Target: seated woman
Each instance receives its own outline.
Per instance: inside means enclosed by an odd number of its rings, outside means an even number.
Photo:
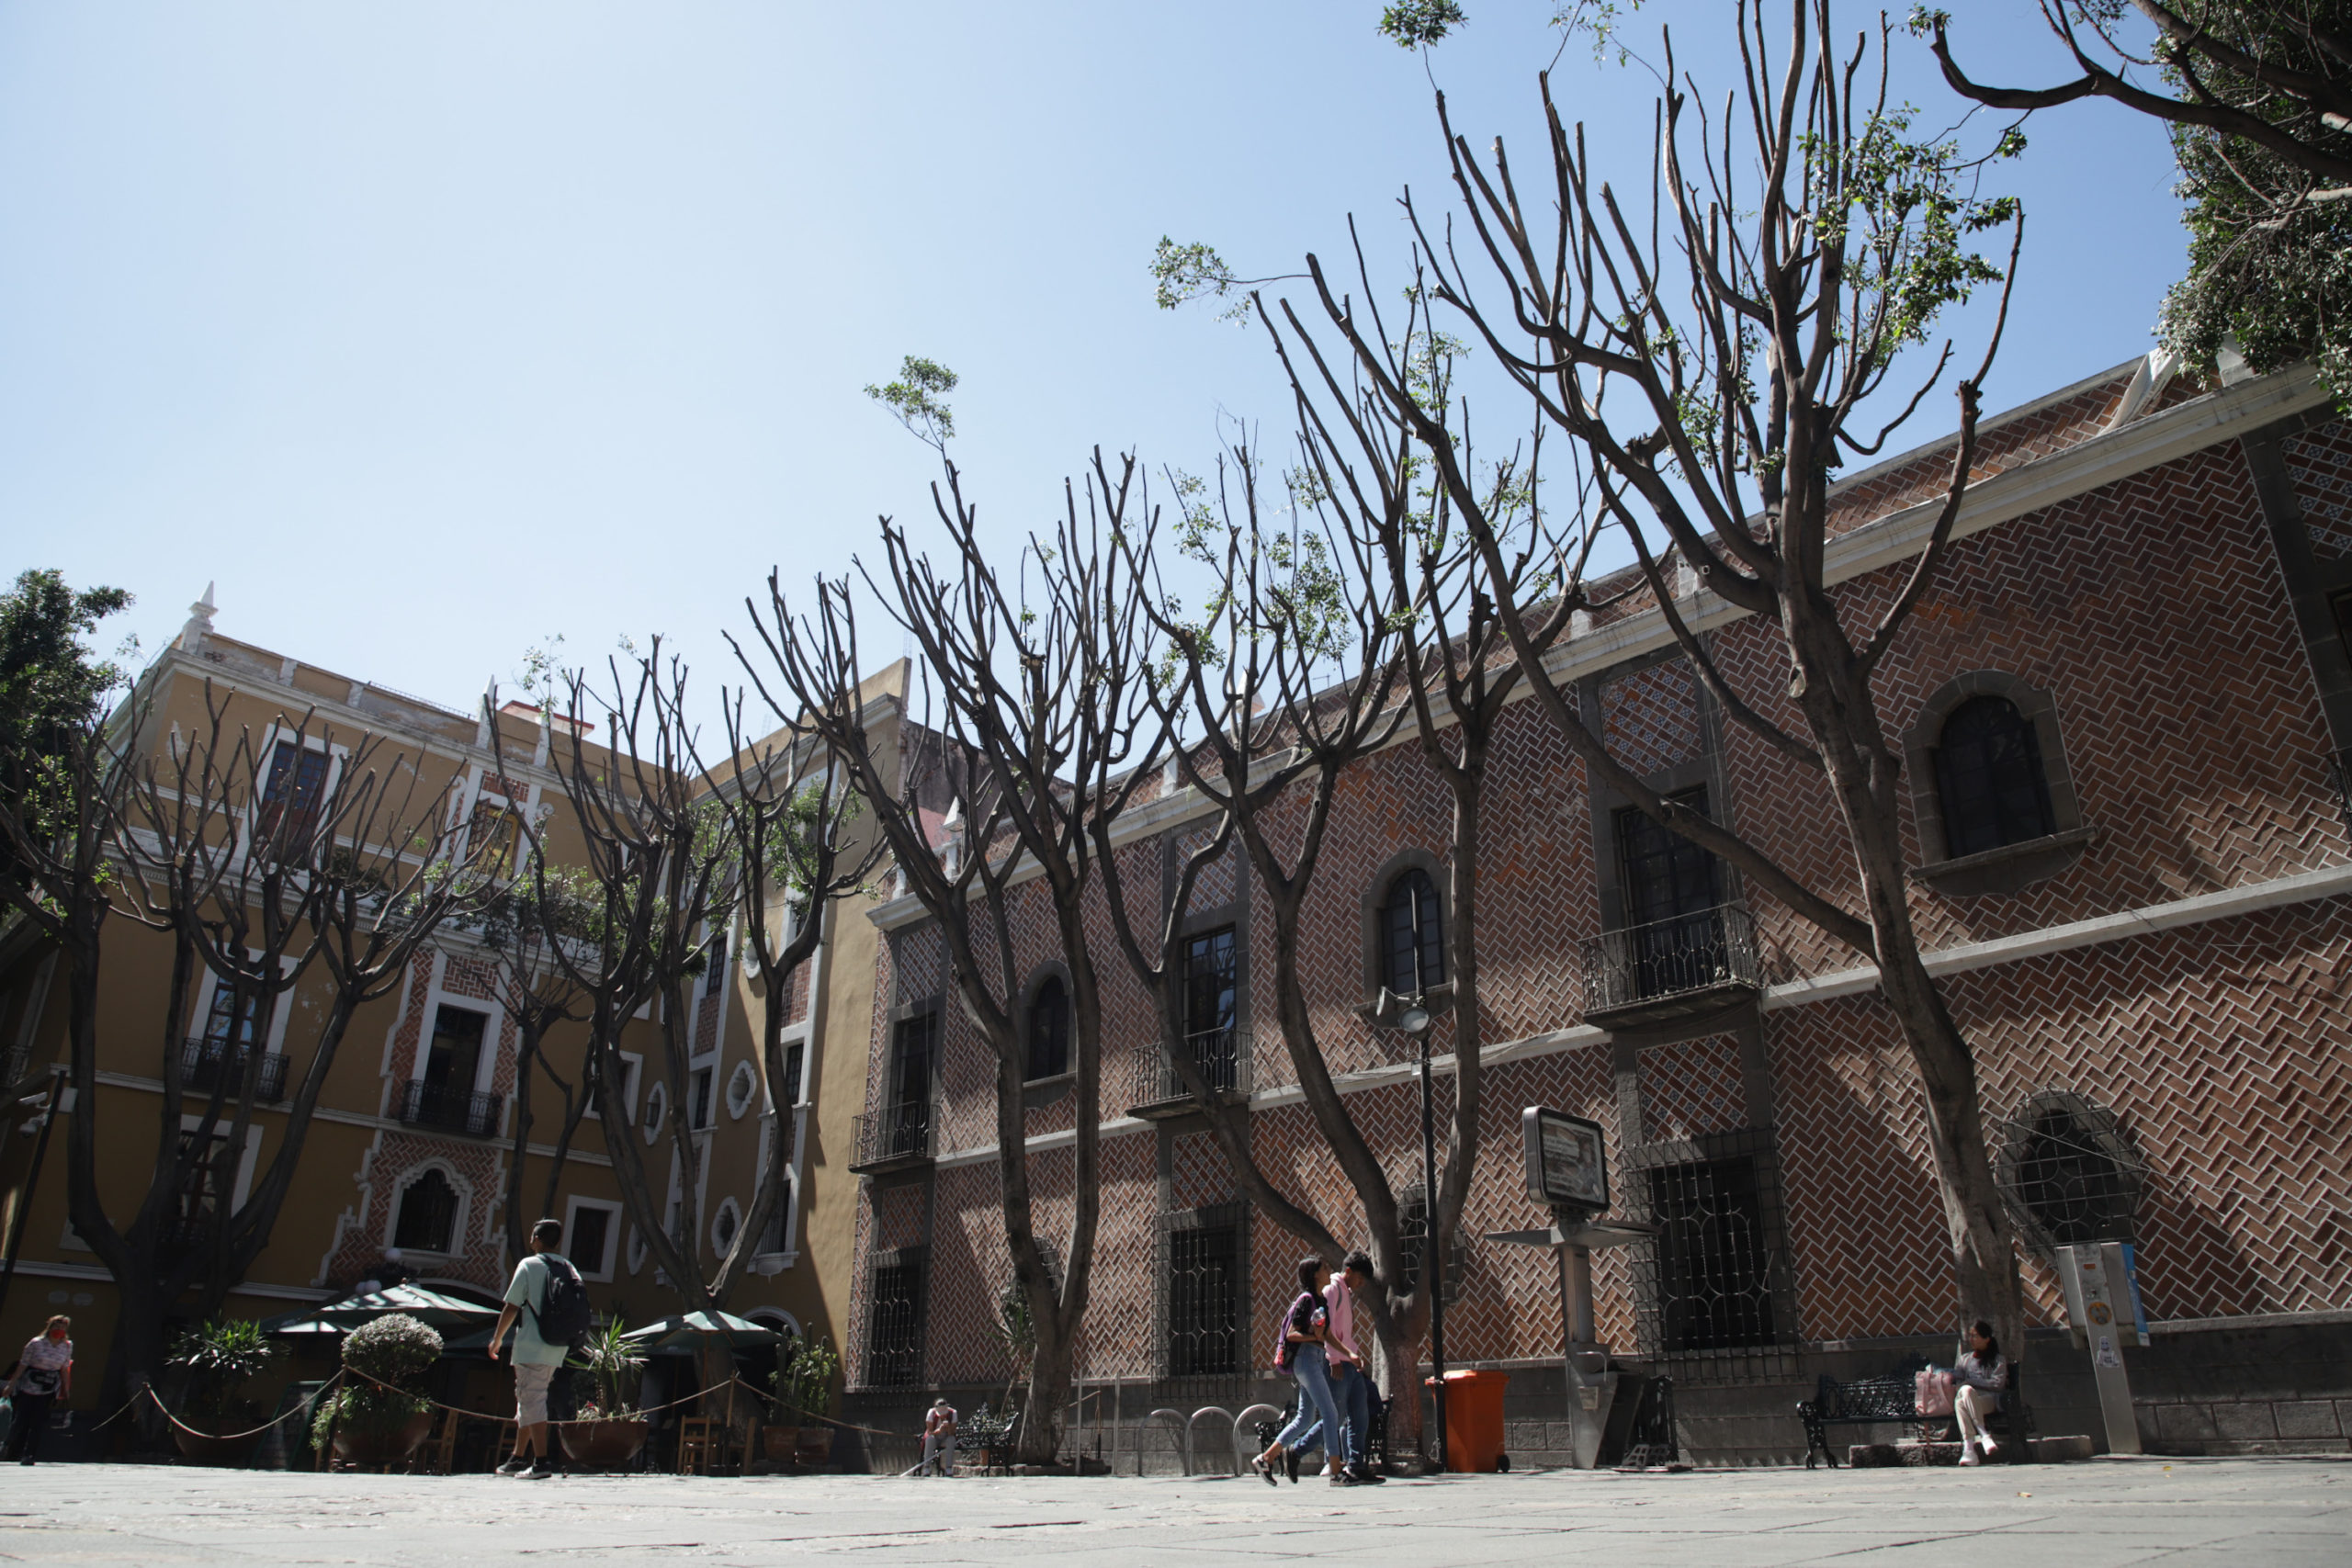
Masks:
[[[1959,1462],[1964,1466],[1979,1464],[1981,1458],[1992,1458],[1998,1447],[1984,1430],[1984,1420],[2000,1408],[2009,1366],[2000,1351],[1990,1321],[1977,1320],[1967,1333],[1969,1349],[1954,1366],[1954,1413],[1964,1450]]]

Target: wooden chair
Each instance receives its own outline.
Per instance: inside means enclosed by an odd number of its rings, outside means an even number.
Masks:
[[[442,1410],[435,1428],[413,1457],[410,1467],[412,1473],[448,1474],[452,1472],[462,1413],[453,1406]]]
[[[677,1473],[712,1473],[715,1466],[723,1464],[728,1438],[725,1423],[718,1419],[706,1416],[689,1416],[679,1419],[677,1441]]]

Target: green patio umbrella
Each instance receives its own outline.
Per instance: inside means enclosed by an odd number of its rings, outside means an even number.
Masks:
[[[773,1343],[783,1337],[767,1325],[722,1312],[697,1312],[665,1317],[621,1336],[624,1341],[642,1349],[662,1349],[687,1344],[714,1334],[724,1338],[731,1347]]]
[[[499,1309],[416,1285],[403,1284],[307,1308],[263,1321],[263,1332],[274,1337],[299,1337],[306,1336],[339,1336],[376,1318],[398,1313],[409,1314],[438,1329],[482,1327],[496,1318]]]

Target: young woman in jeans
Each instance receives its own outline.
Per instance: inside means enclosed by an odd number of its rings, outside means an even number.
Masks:
[[[1300,1292],[1284,1314],[1277,1363],[1291,1373],[1301,1393],[1297,1413],[1266,1452],[1252,1460],[1252,1467],[1270,1486],[1276,1484],[1276,1473],[1288,1445],[1301,1438],[1319,1419],[1326,1432],[1337,1435],[1343,1427],[1330,1387],[1327,1359],[1328,1314],[1322,1292],[1329,1276],[1320,1257],[1307,1257],[1297,1264]],[[1356,1484],[1343,1468],[1340,1443],[1327,1444],[1327,1464],[1332,1486]]]
[[[1955,1381],[1954,1416],[1962,1438],[1962,1465],[1979,1464],[1979,1448],[1984,1458],[1995,1457],[1998,1446],[1984,1429],[1985,1418],[2000,1408],[2008,1370],[1989,1321],[1977,1320],[1968,1333],[1969,1348],[1954,1367]]]
[[[13,1399],[14,1416],[5,1456],[25,1465],[33,1465],[57,1399],[70,1398],[73,1353],[69,1319],[62,1315],[51,1316],[41,1334],[28,1342],[14,1376],[3,1391]]]

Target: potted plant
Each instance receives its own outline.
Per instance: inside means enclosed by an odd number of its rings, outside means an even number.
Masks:
[[[242,1462],[260,1434],[251,1430],[260,1420],[261,1406],[239,1393],[245,1382],[266,1370],[283,1348],[264,1337],[258,1325],[251,1320],[215,1320],[183,1331],[165,1364],[182,1373],[184,1410],[172,1432],[182,1456],[203,1464],[233,1465]],[[243,1434],[235,1437],[218,1435],[232,1430]]]
[[[636,1459],[646,1442],[650,1425],[629,1402],[646,1361],[623,1337],[627,1325],[616,1317],[589,1335],[567,1367],[589,1373],[596,1390],[574,1420],[557,1424],[557,1434],[567,1458],[573,1462],[603,1469],[619,1468]]]
[[[770,1461],[819,1466],[831,1460],[832,1429],[821,1421],[830,1410],[833,1382],[841,1369],[839,1356],[825,1337],[818,1337],[782,1347],[774,1381],[778,1422],[767,1427],[763,1439]]]
[[[390,1314],[366,1324],[346,1337],[341,1350],[346,1372],[343,1385],[320,1404],[313,1420],[313,1442],[323,1448],[331,1444],[334,1460],[378,1470],[406,1460],[431,1431],[432,1404],[415,1385],[443,1354],[441,1335],[406,1314]]]

